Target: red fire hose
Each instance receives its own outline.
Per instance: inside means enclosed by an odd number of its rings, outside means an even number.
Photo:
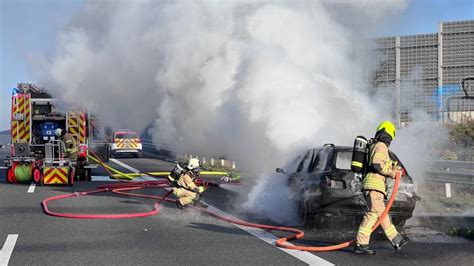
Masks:
[[[175,202],[175,200],[167,197],[171,194],[172,190],[163,196],[157,196],[134,193],[127,192],[127,191],[138,190],[149,188],[165,188],[169,187],[167,180],[157,180],[155,181],[133,182],[128,182],[99,186],[97,190],[85,192],[75,193],[51,197],[46,199],[42,202],[43,209],[46,214],[59,217],[82,219],[118,219],[144,217],[158,214],[160,210],[159,205],[164,201]],[[151,211],[135,213],[113,214],[88,214],[66,213],[61,213],[50,211],[48,207],[48,203],[56,200],[105,192],[109,192],[129,196],[146,198],[159,200],[154,205]],[[349,241],[334,245],[326,246],[295,246],[288,243],[288,241],[304,238],[304,232],[298,229],[287,227],[267,225],[247,222],[237,219],[216,214],[204,208],[194,207],[193,208],[216,218],[235,224],[251,227],[270,230],[294,233],[294,235],[281,238],[276,241],[276,245],[279,247],[296,250],[316,252],[338,250],[349,246],[354,243],[354,239]],[[400,180],[400,174],[398,173],[395,178],[395,182],[391,196],[384,211],[372,228],[372,232],[379,226],[381,222],[387,215],[395,199],[397,193]]]

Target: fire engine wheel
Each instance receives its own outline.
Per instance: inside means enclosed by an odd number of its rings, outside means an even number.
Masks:
[[[42,170],[38,168],[35,168],[33,171],[33,179],[36,184],[42,185],[43,183],[43,177]]]
[[[68,184],[69,186],[73,186],[74,182],[75,174],[75,169],[71,167],[70,166],[68,173]]]
[[[85,169],[84,174],[84,181],[91,181],[91,169]]]
[[[8,183],[13,183],[17,180],[14,179],[16,179],[14,174],[13,167],[9,167],[7,171],[7,179]]]

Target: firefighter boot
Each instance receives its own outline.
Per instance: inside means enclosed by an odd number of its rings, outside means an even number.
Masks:
[[[194,200],[193,205],[196,207],[204,208],[208,208],[208,205],[204,203],[201,201],[202,197],[202,195],[201,194],[197,194]]]
[[[362,245],[356,244],[355,248],[354,249],[354,253],[357,254],[362,254],[375,255],[375,250],[371,249],[369,245]]]
[[[402,234],[397,234],[393,240],[391,241],[393,246],[396,249],[394,250],[399,250],[405,245],[408,243],[408,240],[401,235]]]
[[[186,207],[186,206],[181,204],[179,200],[176,200],[176,205],[178,208],[179,209],[185,209]]]

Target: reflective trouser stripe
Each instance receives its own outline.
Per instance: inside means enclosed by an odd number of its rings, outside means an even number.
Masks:
[[[367,227],[360,226],[358,232],[360,234],[365,236],[369,236],[370,235],[372,231],[371,232],[371,228]]]
[[[373,212],[370,212],[367,214],[369,222],[374,223],[371,225],[374,225],[377,220],[378,216],[377,213]]]
[[[384,231],[387,237],[387,238],[392,239],[398,234],[398,233],[394,225],[392,224],[391,224],[386,228],[384,228]]]
[[[354,166],[362,168],[363,166],[363,164],[361,162],[353,161],[352,160],[351,165]]]

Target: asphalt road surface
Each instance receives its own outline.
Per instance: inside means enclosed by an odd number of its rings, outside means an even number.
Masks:
[[[170,203],[164,203],[159,214],[151,217],[115,220],[87,220],[60,218],[45,215],[40,205],[41,201],[48,197],[79,191],[93,190],[97,185],[115,181],[107,181],[106,174],[103,170],[98,169],[93,171],[94,179],[105,181],[78,182],[72,187],[60,186],[39,186],[33,187],[28,184],[7,184],[5,180],[5,170],[1,171],[0,182],[0,247],[3,247],[0,256],[0,264],[7,262],[11,265],[37,264],[42,265],[112,264],[177,265],[183,264],[212,265],[301,265],[308,264],[371,265],[376,264],[393,265],[408,264],[431,265],[473,265],[474,257],[474,243],[463,239],[450,237],[423,227],[414,226],[406,228],[404,232],[412,241],[401,251],[394,251],[388,242],[381,237],[376,236],[372,243],[377,252],[376,256],[356,256],[351,253],[352,248],[334,252],[312,253],[278,249],[272,242],[277,237],[285,234],[280,232],[268,232],[235,226],[200,213],[194,210],[180,210]],[[150,200],[118,196],[108,193],[98,195],[73,198],[51,203],[50,209],[61,212],[118,213],[150,210],[154,202]],[[131,159],[121,158],[109,165],[128,172],[134,169],[142,171],[168,171],[173,167],[171,163],[150,158]],[[220,188],[211,188],[206,192],[205,201],[217,210],[235,214],[233,200],[238,196],[236,192]],[[321,239],[327,242],[336,242],[347,235],[332,234],[333,231],[316,229],[306,232],[305,239],[294,243],[309,245],[321,245]],[[166,191],[162,189],[148,189],[145,193],[162,196]],[[243,214],[249,220],[252,216]]]

